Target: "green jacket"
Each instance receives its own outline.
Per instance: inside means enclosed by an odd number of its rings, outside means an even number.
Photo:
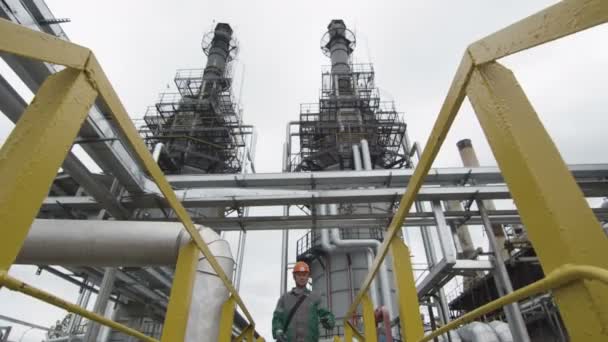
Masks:
[[[320,322],[326,329],[332,329],[335,323],[335,319],[332,313],[321,306],[320,296],[307,289],[302,289],[295,287],[290,291],[286,292],[278,301],[277,305],[273,314],[272,329],[273,338],[277,339],[277,331],[284,330],[284,326],[288,315],[302,293],[306,292],[306,297],[294,314],[290,323],[285,333],[289,342],[317,342],[319,338],[319,326]]]

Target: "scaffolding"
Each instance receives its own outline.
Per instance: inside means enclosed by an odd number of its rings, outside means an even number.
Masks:
[[[232,70],[230,61],[234,59],[237,47],[232,38],[227,49],[226,66],[219,69],[210,64],[204,69],[188,69],[178,70],[174,78],[174,82],[178,92],[161,93],[156,104],[147,108],[144,118],[145,123],[140,129],[140,133],[151,151],[157,144],[163,144],[165,153],[161,153],[159,163],[164,172],[168,174],[193,173],[238,173],[242,171],[246,159],[249,141],[248,136],[253,135],[253,127],[242,124],[241,111],[232,91]],[[208,55],[215,40],[208,34],[203,41],[203,51]]]
[[[332,73],[329,65],[322,68],[322,84],[318,103],[305,103],[300,105],[300,120],[293,123],[290,131],[294,128],[295,132],[289,134],[289,172],[314,171],[330,169],[353,169],[352,146],[365,138],[369,143],[371,158],[376,168],[390,169],[410,166],[409,158],[405,151],[405,136],[407,126],[402,118],[403,114],[397,111],[392,101],[382,101],[375,83],[375,73],[371,64],[351,64],[349,73]],[[299,144],[299,150],[293,152],[290,147]],[[295,136],[298,141],[292,141]]]

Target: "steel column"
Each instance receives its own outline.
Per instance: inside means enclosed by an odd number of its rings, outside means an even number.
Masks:
[[[89,83],[85,73],[71,69],[66,69],[49,77],[43,84],[32,102],[28,107],[11,133],[0,151],[0,175],[3,185],[0,189],[0,220],[3,224],[0,248],[0,270],[7,270],[14,261],[26,237],[30,227],[51,185],[53,180],[97,95],[96,91]]]
[[[501,297],[513,292],[513,287],[503,259],[503,250],[500,246],[494,232],[495,230],[488,216],[483,201],[477,200],[476,202],[482,218],[484,228],[488,237],[490,249],[493,254],[494,272],[494,278],[499,296]],[[507,318],[514,340],[525,342],[529,342],[530,338],[518,303],[513,303],[504,307],[505,314]]]
[[[390,245],[391,251],[393,256],[394,272],[399,308],[399,313],[401,328],[401,333],[406,341],[416,341],[424,336],[422,319],[420,317],[419,305],[417,292],[415,284],[414,273],[412,268],[409,249],[400,238],[394,238]]]
[[[94,305],[93,312],[103,315],[105,313],[107,305],[109,301],[110,296],[114,287],[114,283],[116,278],[117,268],[106,268],[102,281],[100,285],[99,292]],[[84,338],[84,342],[93,342],[97,341],[98,334],[101,326],[93,321],[90,321]]]
[[[180,249],[172,286],[169,303],[167,309],[161,341],[165,342],[184,341],[185,337],[192,295],[192,291],[196,274],[196,270],[199,259],[199,251],[194,243],[190,242],[182,247]]]
[[[510,190],[532,243],[546,274],[565,264],[586,264],[608,269],[608,242],[581,191],[576,184],[554,144],[514,76],[509,70],[495,62],[476,67],[467,90],[470,100]],[[608,290],[596,282],[582,280],[553,291],[571,339],[575,341],[591,340],[596,341],[608,340]]]

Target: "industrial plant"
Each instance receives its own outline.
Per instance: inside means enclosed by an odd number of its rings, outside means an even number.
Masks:
[[[265,129],[247,123],[235,75],[241,44],[236,23],[217,21],[200,39],[205,62],[200,69],[178,69],[167,92],[132,120],[92,51],[70,41],[61,27],[68,19],[56,18],[43,0],[0,1],[0,50],[7,67],[35,96],[30,104],[7,75],[0,74],[0,111],[16,125],[0,148],[0,290],[20,293],[65,310],[50,327],[0,307],[0,342],[21,341],[15,327],[45,331],[45,342],[175,342],[238,341],[529,342],[608,341],[608,164],[566,164],[514,74],[497,60],[608,21],[608,2],[564,0],[468,46],[425,145],[412,139],[410,132],[421,128],[409,126],[405,105],[383,96],[373,63],[357,63],[358,37],[347,18],[327,18],[327,27],[319,27],[321,51],[328,65],[319,65],[320,87],[302,95],[312,101],[290,109],[298,120],[275,123],[285,128],[284,144],[271,153],[282,155],[282,169],[269,173],[255,171],[257,133]],[[280,231],[281,240],[266,247],[281,252],[280,264],[255,267],[280,267],[280,279],[269,278],[267,287],[283,298],[291,293],[298,302],[285,313],[278,303],[271,322],[256,320],[247,305],[248,298],[240,295],[245,261],[257,256],[245,253],[248,231]],[[481,166],[471,138],[443,148],[460,157],[461,166],[431,168],[464,99],[470,102],[498,165]],[[37,274],[50,275],[79,289],[75,303],[45,290],[45,283],[26,283],[9,271],[13,265],[35,265]],[[85,152],[102,171],[92,171],[73,146]],[[308,277],[308,285],[289,286],[298,273]],[[413,247],[423,252],[424,264],[414,263]],[[273,209],[257,215],[255,208]]]

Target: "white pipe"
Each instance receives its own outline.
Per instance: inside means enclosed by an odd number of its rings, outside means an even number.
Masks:
[[[458,329],[458,333],[464,342],[500,342],[498,337],[492,328],[488,325],[484,323],[478,322],[473,322]]]
[[[370,170],[374,169],[372,164],[368,141],[366,139],[362,139],[360,142],[361,146],[361,151],[363,163],[363,166],[365,170]]]
[[[219,325],[216,323],[220,321],[223,304],[228,297],[229,292],[204,256],[200,255],[197,269],[197,273],[192,292],[192,300],[188,318],[185,342],[212,341],[217,341],[219,333]],[[234,268],[234,260],[230,250],[230,246],[226,240],[221,239],[219,235],[210,229],[205,228],[200,231],[203,239],[229,279],[231,279]]]
[[[509,324],[506,323],[501,321],[493,321],[487,324],[494,330],[500,341],[501,342],[514,342],[514,340],[510,329]]]
[[[362,167],[361,154],[360,154],[358,145],[354,144],[352,145],[353,155],[353,162],[354,170],[362,170]]]
[[[370,294],[372,302],[373,302],[375,307],[376,307],[380,306],[381,302],[378,296],[378,294],[377,285],[375,280],[373,280],[370,286]],[[372,248],[367,248],[367,252],[366,254],[368,269],[372,270],[371,269],[373,264],[373,260],[375,256],[375,254]]]
[[[35,220],[22,249],[17,259],[17,263],[100,266],[130,266],[175,265],[180,247],[191,240],[180,222],[151,222],[92,220]],[[220,320],[222,305],[228,297],[228,291],[206,259],[200,256],[194,283],[185,341],[192,342],[204,340],[217,340],[219,326],[215,324]],[[222,239],[211,229],[199,226],[199,232],[229,279],[232,277],[234,262],[228,242]]]
[[[331,242],[338,248],[347,249],[372,248],[377,252],[379,247],[381,244],[378,240],[372,239],[342,239],[340,236],[340,232],[338,228],[331,229],[330,238]],[[393,306],[387,265],[386,267],[386,262],[382,262],[379,269],[379,278],[382,298],[382,302],[387,308],[392,318],[396,317]],[[337,215],[337,204],[329,204],[329,211],[330,215]],[[375,286],[373,286],[370,291],[374,291]],[[371,268],[371,264],[367,265]],[[377,303],[375,304],[379,305],[382,303]]]
[[[84,265],[95,267],[140,266],[175,265],[181,240],[188,236],[179,222],[123,221],[99,220],[56,220],[36,219],[32,226],[15,263],[22,264],[75,266]]]
[[[162,143],[157,143],[154,147],[153,154],[152,152],[153,160],[156,162],[158,162],[160,155],[164,146],[164,144]]]
[[[331,253],[335,251],[336,250],[336,246],[331,243],[328,229],[322,229],[320,230],[321,238],[321,247],[323,251],[327,253]],[[327,205],[325,204],[321,204],[317,206],[317,208],[318,214],[322,216],[327,215]]]

